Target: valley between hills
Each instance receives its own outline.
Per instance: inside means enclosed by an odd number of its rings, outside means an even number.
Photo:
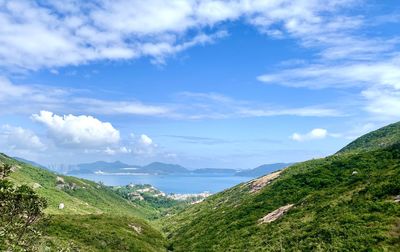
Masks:
[[[16,240],[12,237],[0,236],[0,250],[5,251],[189,251],[400,251],[400,123],[395,123],[360,137],[331,156],[295,164],[249,181],[208,197],[177,199],[169,197],[150,185],[132,185],[113,187],[74,177],[58,174],[12,158],[4,154],[0,155],[0,164],[13,167],[10,176],[1,180],[0,201],[3,207],[6,199],[5,190],[11,183],[15,185],[26,185],[47,202],[43,217],[33,223],[32,228],[40,234],[35,242],[28,247],[22,245],[10,250],[9,245]],[[7,229],[4,214],[0,221],[2,231]]]

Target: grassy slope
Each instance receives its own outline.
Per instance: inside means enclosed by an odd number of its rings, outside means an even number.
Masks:
[[[0,153],[0,163],[12,163],[17,169],[12,174],[10,179],[17,184],[27,184],[33,187],[37,182],[41,186],[35,190],[39,195],[46,198],[49,204],[48,208],[44,211],[48,214],[50,220],[49,224],[46,228],[46,232],[48,236],[48,245],[51,247],[63,246],[70,241],[86,251],[90,251],[103,250],[104,245],[114,251],[124,251],[128,248],[140,251],[139,247],[144,251],[162,251],[165,243],[161,233],[151,227],[142,219],[154,215],[153,210],[144,207],[125,200],[110,189],[93,182],[72,177],[62,176],[66,183],[74,183],[78,188],[74,190],[62,189],[56,188],[57,175],[53,173],[12,159]],[[139,236],[128,224],[134,224],[141,227],[144,231]],[[57,209],[60,203],[64,203],[65,208],[61,210]]]
[[[368,141],[361,140],[366,146],[359,143],[336,155],[322,159],[296,164],[284,171],[280,177],[257,193],[250,193],[250,184],[242,184],[211,197],[204,202],[196,205],[176,215],[164,220],[164,229],[171,241],[170,248],[176,251],[339,251],[368,251],[372,250],[393,251],[400,251],[400,204],[394,202],[393,197],[400,193],[400,136],[398,135],[400,124],[382,129],[386,133],[376,132],[366,137]],[[280,219],[268,224],[258,224],[259,219],[276,209],[287,204],[296,204],[293,208]],[[376,145],[384,148],[376,149]],[[358,174],[352,175],[356,170]]]
[[[382,128],[369,133],[357,139],[339,151],[340,154],[347,153],[354,153],[373,150],[382,148],[390,146],[400,141],[400,122],[397,122]]]

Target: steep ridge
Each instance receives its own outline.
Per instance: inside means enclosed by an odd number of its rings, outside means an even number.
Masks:
[[[208,198],[203,202],[195,205],[163,221],[163,229],[167,234],[170,241],[169,249],[175,251],[368,251],[372,250],[387,251],[400,251],[400,205],[396,199],[400,193],[400,123],[393,124],[361,137],[343,149],[336,155],[321,159],[317,159],[293,165],[284,170],[279,176],[256,192],[252,191],[252,183],[244,183]]]
[[[394,144],[399,143],[400,135],[400,121],[389,125],[377,130],[371,132],[362,136],[349,144],[336,153],[338,154],[351,153],[357,152],[368,151],[379,149],[390,146]]]
[[[14,170],[10,179],[17,184],[26,184],[32,187],[37,193],[48,201],[48,207],[45,211],[49,220],[43,224],[43,230],[45,237],[43,244],[43,250],[55,251],[69,249],[81,251],[102,251],[106,249],[110,251],[165,251],[165,241],[161,233],[152,227],[145,219],[153,214],[150,209],[135,204],[124,199],[109,188],[97,183],[72,177],[58,175],[49,171],[15,160],[0,153],[0,163],[13,164]]]

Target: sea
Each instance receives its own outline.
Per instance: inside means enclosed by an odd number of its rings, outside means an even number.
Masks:
[[[251,177],[246,177],[236,176],[232,174],[184,174],[162,175],[150,175],[142,174],[138,175],[116,174],[79,174],[73,174],[77,177],[103,183],[109,186],[122,186],[130,184],[149,184],[166,193],[183,194],[194,194],[206,192],[212,193],[216,193],[241,183],[251,180]]]

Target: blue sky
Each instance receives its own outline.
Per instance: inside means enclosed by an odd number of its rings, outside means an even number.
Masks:
[[[89,4],[71,0],[62,2],[39,0],[35,1],[0,1],[0,150],[10,155],[23,157],[45,164],[70,164],[100,160],[119,160],[134,164],[143,164],[154,161],[177,163],[190,168],[212,167],[231,168],[250,168],[266,163],[300,161],[332,154],[359,135],[400,119],[400,68],[399,37],[400,7],[397,1],[337,0],[330,1],[242,0],[223,1],[205,0],[93,1]]]

